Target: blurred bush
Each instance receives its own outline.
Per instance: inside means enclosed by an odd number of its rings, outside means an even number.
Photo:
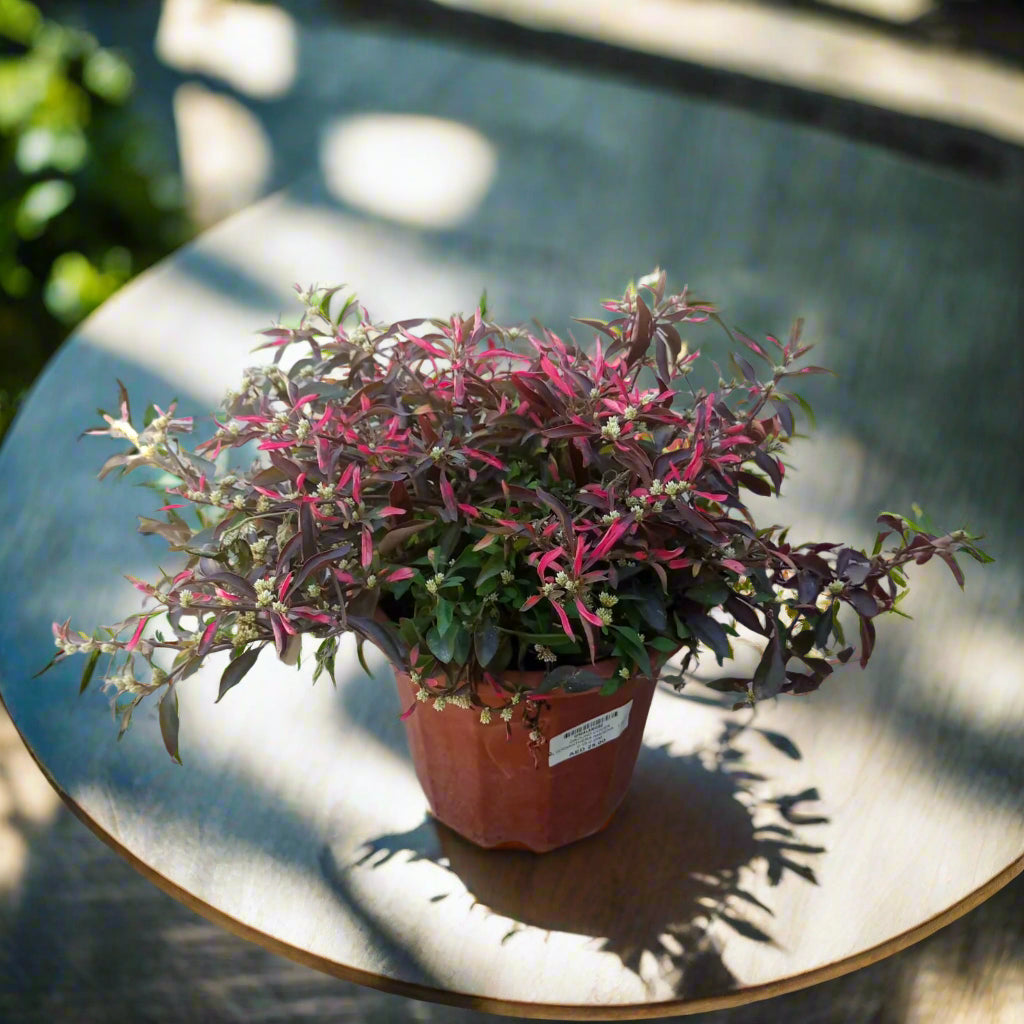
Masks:
[[[180,181],[174,166],[130,106],[135,83],[131,67],[121,55],[100,46],[91,34],[46,20],[36,5],[25,0],[0,0],[0,438],[8,427],[24,391],[72,327],[127,280],[186,240],[191,231],[182,206]]]

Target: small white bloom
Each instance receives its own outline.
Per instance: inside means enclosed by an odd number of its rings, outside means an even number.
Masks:
[[[500,712],[500,716],[503,721],[507,723],[512,719],[513,715],[513,711],[512,707],[503,707]]]
[[[620,436],[621,431],[618,416],[610,416],[601,429],[601,435],[607,439],[614,440]]]
[[[480,723],[484,725],[490,724],[492,717],[492,713],[490,708],[485,708],[481,710],[480,717]]]

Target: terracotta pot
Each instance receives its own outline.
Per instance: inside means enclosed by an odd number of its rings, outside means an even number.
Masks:
[[[656,681],[638,676],[621,687],[613,696],[603,697],[597,692],[547,695],[541,721],[546,744],[532,750],[517,707],[511,737],[496,713],[490,725],[481,725],[478,711],[449,706],[439,713],[429,704],[420,702],[405,723],[414,766],[434,817],[471,841],[485,848],[505,847],[545,852],[599,832],[607,824],[626,795],[638,755]],[[538,686],[544,672],[505,672],[504,685]],[[418,689],[403,672],[395,672],[403,708],[411,707]],[[590,667],[607,678],[620,666],[616,659]]]

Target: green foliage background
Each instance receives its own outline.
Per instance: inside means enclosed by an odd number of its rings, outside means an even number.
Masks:
[[[124,57],[101,46],[91,34],[47,20],[36,5],[25,0],[0,0],[0,439],[4,435],[28,386],[71,329],[127,280],[186,240],[192,231],[182,207],[180,182],[175,166],[131,107],[136,79]]]

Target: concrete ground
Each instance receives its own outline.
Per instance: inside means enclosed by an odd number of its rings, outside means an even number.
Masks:
[[[345,983],[284,960],[219,929],[160,892],[103,845],[61,805],[5,720],[0,720],[0,1022],[95,1022],[468,1021],[488,1015],[425,1004]],[[370,103],[389,111],[431,104],[417,93],[415,66],[398,67],[385,76],[371,62],[388,40],[414,30],[390,17],[379,23],[345,19],[354,5],[306,0],[274,4],[178,0],[130,5],[81,1],[55,5],[91,28],[103,42],[129,51],[138,73],[141,105],[179,156],[195,218],[206,225],[316,168],[319,145],[350,143],[366,123],[347,121],[332,137],[323,126]],[[899,955],[840,979],[770,1001],[692,1018],[716,1024],[782,1020],[829,1024],[844,1022],[1016,1022],[1024,1010],[1024,879],[1019,879],[961,920]],[[1000,139],[978,96],[959,106],[954,133],[921,121],[893,122],[882,108],[863,110],[840,97],[819,98],[808,79],[754,89],[740,70],[701,64],[694,54],[673,57],[652,49],[652,64],[624,69],[634,76],[655,75],[651,86],[707,94],[713,83],[725,100],[765,117],[769,100],[780,118],[844,131],[872,147],[899,130],[902,158],[922,161],[986,207],[1024,185],[1021,156],[1003,119]],[[532,97],[504,96],[495,120],[503,132],[519,124],[523,142],[565,174],[577,170],[560,164],[560,135],[569,121],[586,140],[601,175],[614,167],[600,119],[577,90],[574,106],[538,87]],[[385,204],[357,173],[328,184],[348,205],[437,232],[454,231],[465,211],[460,207],[488,175],[487,153],[469,141],[466,177],[454,194],[438,183],[426,208],[395,186]],[[498,50],[523,37],[490,22],[478,22],[462,42],[432,40],[434,62],[481,54],[489,31]],[[990,74],[1012,93],[1024,80],[1018,68],[969,55],[957,75]],[[537,42],[538,60],[571,63],[579,54],[550,39]],[[603,45],[616,42],[615,23],[578,29],[580,38]],[[602,89],[615,82],[608,51],[588,49],[583,40],[577,50],[602,65]],[[334,61],[358,32],[365,36],[366,63]],[[868,51],[848,47],[840,81],[852,78]],[[551,4],[564,12],[557,28],[572,39],[574,3]],[[765,8],[773,18],[791,17],[790,6],[806,19],[808,4]],[[433,77],[431,88],[458,90],[458,80]],[[761,205],[795,198],[765,193]],[[482,2],[451,7],[506,9]],[[768,72],[754,68],[749,81]],[[543,260],[543,250],[523,255]]]

